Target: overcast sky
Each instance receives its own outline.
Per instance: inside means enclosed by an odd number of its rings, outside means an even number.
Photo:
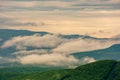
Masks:
[[[112,37],[112,36],[120,34],[119,30],[120,28],[120,0],[0,0],[0,29],[4,28],[5,29],[18,29],[22,30],[41,31],[45,31],[54,33],[69,34],[85,34],[97,37]]]

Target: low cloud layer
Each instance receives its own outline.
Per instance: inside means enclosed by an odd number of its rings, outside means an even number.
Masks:
[[[19,59],[20,63],[25,64],[39,64],[43,66],[53,66],[57,67],[55,66],[60,67],[66,67],[73,68],[78,66],[84,64],[92,62],[96,61],[94,60],[96,59],[89,57],[85,57],[81,59],[78,59],[70,55],[66,55],[56,54],[45,54],[41,55],[34,54],[26,56],[17,58]]]
[[[17,62],[17,59],[15,59],[4,57],[0,56],[0,65],[2,62],[2,64],[6,63],[10,63]]]
[[[75,39],[77,40],[73,40],[65,43],[58,46],[57,48],[53,49],[53,53],[54,52],[58,53],[56,52],[62,53],[66,53],[64,54],[68,53],[68,54],[76,52],[81,52],[94,50],[106,48],[112,45],[112,44],[119,43],[120,41],[113,41],[109,40],[111,41],[107,40],[109,41],[105,40],[101,40],[87,39]]]
[[[61,66],[72,67],[76,65],[79,61],[79,60],[72,56],[67,56],[59,54],[45,54],[41,55],[33,54],[31,55],[30,55],[22,57],[19,58],[20,62],[20,63],[25,64],[39,64],[43,66]]]
[[[79,59],[78,59],[70,54],[77,52],[89,51],[94,50],[101,49],[109,47],[114,44],[119,44],[120,42],[120,40],[118,39],[98,39],[87,37],[89,38],[78,37],[80,38],[70,38],[70,39],[62,37],[58,34],[49,34],[42,36],[38,34],[34,34],[36,35],[28,36],[21,36],[15,37],[7,41],[5,41],[1,47],[1,49],[7,49],[5,48],[15,47],[17,51],[18,52],[14,52],[13,55],[16,55],[16,59],[22,64],[38,64],[42,66],[54,66],[75,67],[79,65],[96,61],[95,59],[90,57],[86,57]],[[32,47],[30,50],[29,47]]]
[[[42,36],[38,34],[34,34],[36,35],[28,36],[21,36],[15,37],[9,40],[5,41],[1,47],[2,48],[16,47],[17,50],[27,50],[28,47],[38,48],[41,49],[50,49],[51,52],[62,53],[67,53],[80,52],[93,50],[106,48],[111,46],[111,45],[120,43],[120,40],[110,39],[100,39],[88,38],[84,39],[83,37],[76,38],[72,38],[70,39],[64,38],[58,35],[54,34],[49,34]]]
[[[45,31],[54,33],[71,34],[88,34],[92,36],[101,37],[105,37],[109,38],[114,35],[119,34],[120,24],[119,25],[120,17],[120,0],[0,0],[0,25],[1,23],[0,29],[10,29],[38,31]],[[35,35],[29,36],[20,36],[14,37],[6,41],[1,45],[1,42],[0,45],[0,49],[3,49],[2,50],[11,48],[11,47],[16,49],[17,50],[11,54],[15,55],[18,61],[22,64],[37,64],[51,66],[51,65],[56,66],[62,66],[64,65],[68,67],[79,64],[88,63],[95,60],[92,58],[86,57],[82,59],[78,59],[69,54],[71,54],[77,52],[87,51],[106,48],[114,44],[116,44],[120,43],[120,38],[118,39],[98,39],[86,38],[84,39],[80,37],[81,38],[73,38],[71,39],[63,38],[58,35],[52,35],[50,34],[43,36],[36,34]],[[2,41],[3,42],[1,38],[0,37],[0,42]],[[119,36],[119,35],[114,37],[114,38]]]
[[[41,36],[36,34],[32,36],[21,36],[15,37],[10,40],[6,41],[2,46],[2,48],[6,48],[14,46],[17,48],[15,49],[24,49],[28,47],[43,48],[54,48],[64,41],[66,40],[60,38],[55,35],[48,35],[50,34],[43,36]]]

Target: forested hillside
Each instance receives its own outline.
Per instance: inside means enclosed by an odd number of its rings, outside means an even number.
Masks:
[[[31,67],[31,72],[27,71],[26,70],[27,69],[26,67],[25,71],[17,73],[16,71],[16,73],[12,72],[4,72],[0,74],[0,78],[1,78],[0,80],[120,80],[120,62],[112,60],[102,60],[104,61],[99,61],[92,63],[88,64],[78,67],[75,69],[67,69],[57,70],[53,70],[45,72],[34,71],[34,67],[33,70]],[[36,69],[40,70],[37,68],[36,68]]]

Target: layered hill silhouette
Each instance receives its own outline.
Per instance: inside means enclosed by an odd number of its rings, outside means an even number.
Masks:
[[[29,36],[34,34],[38,34],[44,36],[42,35],[52,34],[54,33],[44,32],[45,31],[40,32],[36,32],[24,30],[19,30],[5,29],[0,29],[0,38],[4,39],[5,40],[6,40],[12,37],[21,36]],[[59,36],[63,38],[71,39],[71,38],[75,39],[73,38],[80,38],[78,37],[84,38],[88,38],[99,39],[97,38],[86,35],[70,34],[72,35],[64,35],[60,34]]]
[[[92,51],[82,52],[73,53],[74,56],[78,58],[81,58],[86,56],[86,55],[90,57],[93,57],[98,60],[111,59],[116,60],[120,60],[120,44],[114,44],[116,45],[112,45],[111,47],[104,49],[96,50]]]
[[[6,59],[11,59],[15,58],[16,60],[17,55],[12,54],[20,51],[23,51],[21,50],[16,49],[16,46],[14,45],[11,46],[6,48],[1,48],[1,47],[6,41],[13,40],[14,38],[15,36],[15,38],[19,36],[23,37],[24,36],[31,36],[37,34],[41,35],[39,36],[51,35],[55,35],[55,34],[47,32],[35,32],[24,30],[16,30],[4,29],[0,29],[0,57],[3,57],[1,58],[0,59],[0,67],[3,66],[11,66],[22,65],[18,62],[11,62],[8,60]],[[73,56],[76,56],[74,57],[80,59],[85,57],[87,57],[85,56],[91,57],[97,60],[104,60],[109,59],[116,60],[120,60],[120,44],[116,44],[108,48],[104,49],[97,50],[84,52],[78,52],[76,51],[75,53],[71,54],[71,52],[69,53]],[[67,35],[60,34],[56,36],[61,39],[67,39],[68,41],[70,40],[74,40],[75,38],[75,40],[79,39],[81,40],[82,38],[83,42],[85,40],[89,40],[87,41],[91,40],[93,41],[96,40],[103,40],[107,41],[112,40],[119,40],[119,38],[109,38],[111,39],[105,38],[97,38],[86,35],[73,34]],[[41,49],[41,47],[39,48],[28,46],[24,46],[26,47],[26,51],[30,51],[38,49],[39,50],[43,49],[46,50],[52,51],[52,48],[54,47],[50,47],[48,48],[47,46],[47,48],[43,46]],[[39,43],[39,41],[38,41],[34,43]],[[74,47],[72,48],[78,48],[76,47],[78,46]],[[21,43],[19,42],[20,44],[18,45],[21,45]],[[59,45],[60,46],[62,43],[59,44]],[[67,42],[66,40],[65,43]],[[97,45],[92,45],[95,46]]]
[[[1,45],[6,41],[13,38],[13,37],[24,36],[30,36],[36,34],[38,34],[42,36],[49,34],[53,35],[53,33],[45,32],[36,32],[24,30],[19,30],[5,29],[0,29],[0,45]],[[73,38],[71,39],[81,38],[85,38],[83,39],[87,38],[98,39],[90,36],[82,35],[75,34],[71,35],[65,35],[59,34],[59,37],[69,39]],[[5,56],[3,57],[10,56],[12,55],[10,54],[16,52],[16,51],[15,47],[9,47],[11,48],[1,49],[0,47],[0,56]]]
[[[16,72],[8,72],[0,73],[0,78],[1,78],[0,80],[120,80],[120,63],[119,61],[111,60],[104,60],[100,61],[97,61],[93,63],[88,64],[78,67],[74,69],[69,69],[57,70],[53,70],[45,72],[37,72],[33,69],[32,71],[31,69],[31,72],[26,71],[26,69],[24,69],[24,72],[14,73]]]

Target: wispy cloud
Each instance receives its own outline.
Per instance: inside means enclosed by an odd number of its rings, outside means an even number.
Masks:
[[[43,36],[41,36],[36,34],[32,36],[22,36],[24,37],[21,36],[15,37],[10,40],[6,41],[2,47],[2,48],[13,47],[11,46],[16,46],[17,49],[22,49],[23,47],[23,50],[25,46],[25,48],[31,46],[31,47],[42,48],[54,48],[60,44],[64,41],[66,40],[60,38],[55,35],[48,35],[50,34]]]
[[[17,59],[15,59],[4,57],[0,56],[0,64],[5,63],[10,63],[17,62]]]
[[[95,59],[90,57],[86,57],[84,58],[78,59],[72,55],[70,54],[77,52],[89,51],[93,50],[106,48],[109,47],[114,44],[119,44],[120,42],[120,40],[118,39],[103,39],[85,38],[81,37],[77,38],[72,38],[70,39],[62,37],[58,34],[50,34],[42,36],[38,34],[34,34],[36,35],[28,36],[21,36],[15,37],[9,40],[5,41],[1,47],[1,49],[9,48],[11,47],[15,47],[17,50],[18,51],[11,54],[18,56],[16,57],[18,61],[23,64],[37,64],[49,66],[63,66],[67,67],[80,65],[85,63],[89,63],[90,62],[95,61]],[[29,48],[31,47],[32,47],[30,51]]]
[[[8,16],[12,18],[11,19],[8,23],[8,20],[6,20],[2,21],[3,18],[0,19],[3,23],[1,23],[1,27],[0,28],[19,29],[25,29],[35,31],[46,31],[54,33],[66,33],[64,34],[76,33],[80,34],[91,33],[98,31],[98,29],[100,30],[104,30],[107,32],[112,32],[110,33],[104,33],[102,34],[98,33],[91,36],[104,37],[110,37],[119,33],[118,28],[119,30],[120,23],[119,25],[120,15],[120,1],[118,0],[3,0],[0,3],[0,11],[1,11],[0,15]],[[15,19],[13,22],[13,18]],[[44,29],[43,27],[44,25]]]
[[[90,57],[86,57],[79,59],[76,58],[70,55],[65,56],[67,55],[55,54],[46,54],[40,55],[32,54],[34,55],[23,56],[25,57],[20,57],[18,58],[20,62],[20,63],[25,64],[40,64],[42,66],[49,66],[60,67],[64,67],[73,68],[78,66],[81,65],[88,63],[90,63],[96,61],[95,59]]]
[[[120,22],[120,0],[1,0],[0,3],[0,29],[4,28],[11,29],[20,29],[36,31],[46,31],[54,33],[71,34],[75,33],[80,34],[87,34],[98,37],[110,37],[114,35],[119,34]],[[88,57],[87,57],[80,59],[80,60],[69,54],[71,54],[71,53],[84,51],[100,49],[108,47],[116,43],[120,43],[120,41],[111,39],[106,40],[84,39],[81,38],[77,39],[66,39],[62,38],[58,35],[49,35],[41,36],[37,34],[36,35],[28,36],[21,36],[15,37],[5,42],[4,43],[1,47],[2,49],[7,48],[14,47],[18,50],[12,55],[16,55],[19,62],[23,64],[37,64],[53,66],[65,66],[69,67],[95,61],[94,58]],[[28,47],[37,48],[33,50],[28,50]],[[0,57],[0,61],[1,59],[3,60],[5,58]]]
[[[21,36],[15,37],[9,40],[4,42],[4,44],[0,47],[3,48],[16,47],[16,49],[21,50],[21,49],[26,50],[28,46],[29,47],[41,48],[46,49],[54,49],[51,51],[58,53],[67,53],[86,51],[94,50],[99,49],[105,48],[110,46],[114,44],[120,43],[120,41],[119,40],[109,39],[105,40],[107,39],[93,39],[89,38],[87,39],[83,39],[82,37],[75,39],[69,39],[63,38],[58,35],[49,34],[44,36],[43,36],[36,34],[35,35],[29,36]],[[75,47],[77,48],[72,48]]]
[[[31,54],[33,55],[23,56],[25,57],[21,57],[17,58],[20,60],[20,63],[25,64],[39,64],[43,66],[59,66],[60,67],[61,66],[66,67],[64,66],[69,67],[75,67],[76,64],[78,64],[79,60],[72,56],[67,56],[59,54],[45,54],[41,55]]]

